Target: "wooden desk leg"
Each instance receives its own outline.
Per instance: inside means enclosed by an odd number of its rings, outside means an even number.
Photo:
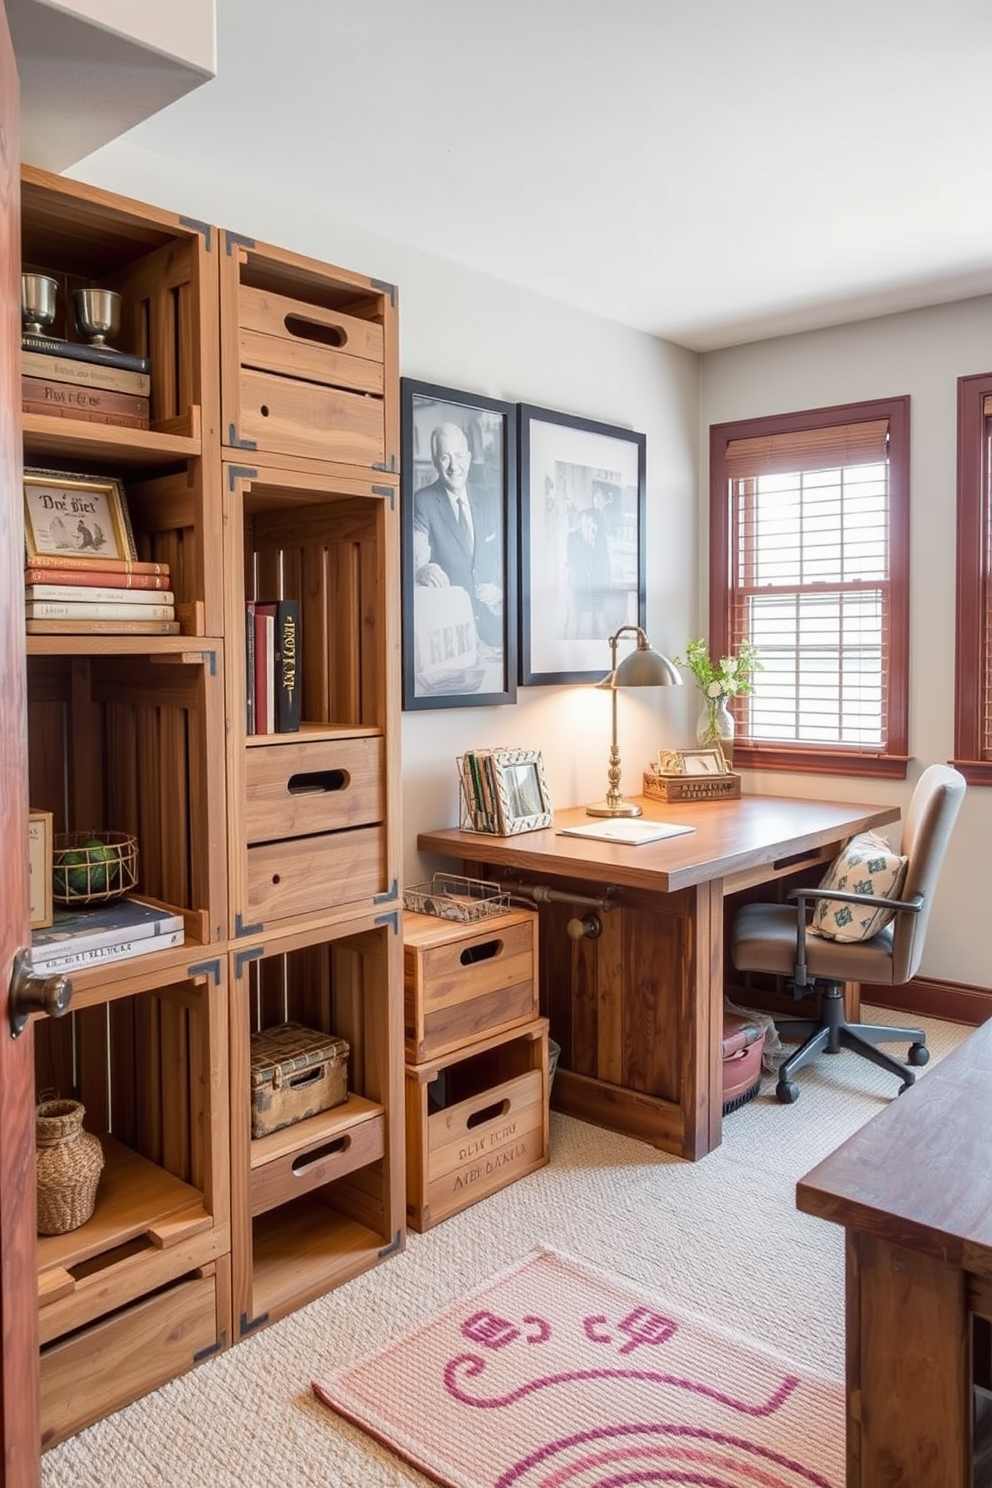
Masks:
[[[847,1371],[848,1397],[847,1488],[971,1488],[971,1434],[970,1333],[964,1274],[958,1268],[872,1235],[847,1232]]]

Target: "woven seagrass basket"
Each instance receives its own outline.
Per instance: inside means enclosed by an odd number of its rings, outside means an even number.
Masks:
[[[83,1130],[84,1108],[80,1102],[58,1099],[41,1102],[36,1110],[37,1231],[43,1235],[63,1234],[86,1223],[92,1215],[104,1156],[99,1137]]]

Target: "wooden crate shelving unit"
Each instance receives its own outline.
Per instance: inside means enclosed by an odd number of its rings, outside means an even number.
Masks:
[[[52,333],[72,339],[71,290],[84,284],[114,288],[125,298],[119,346],[151,359],[151,428],[139,431],[35,413],[22,419],[26,466],[117,476],[123,483],[140,558],[168,562],[182,634],[162,637],[97,634],[28,636],[26,643],[30,801],[53,813],[54,830],[132,831],[138,841],[138,889],[183,913],[184,946],[74,973],[71,1012],[62,1020],[35,1020],[36,1089],[83,1101],[87,1127],[101,1137],[107,1156],[91,1221],[62,1236],[38,1238],[42,1442],[49,1446],[225,1347],[231,1339],[225,719],[217,324],[219,287],[216,234],[178,217],[29,167],[22,177],[22,257],[24,266],[57,278],[62,318]]]
[[[231,964],[231,1093],[234,1308],[237,1334],[241,1337],[395,1253],[404,1243],[402,1040],[402,939],[400,927],[398,397],[396,292],[392,286],[226,233],[220,263],[225,611],[227,670]],[[348,1103],[254,1142],[250,1139],[248,1060],[250,1034],[288,1020],[347,1039],[351,1048]],[[246,734],[245,601],[298,599],[301,730],[282,734]]]
[[[151,359],[151,428],[142,431],[35,413],[23,417],[25,465],[122,479],[140,558],[168,563],[182,631],[177,636],[47,635],[26,638],[31,805],[52,812],[55,830],[130,830],[139,840],[139,889],[184,914],[185,945],[75,974],[69,1017],[36,1021],[36,1090],[81,1099],[108,1155],[93,1218],[74,1233],[39,1241],[43,1442],[60,1440],[241,1337],[395,1253],[404,1244],[402,958],[399,898],[399,614],[397,309],[395,288],[28,167],[22,175],[23,267],[57,278],[62,317],[52,334],[71,338],[71,290],[102,285],[125,297],[119,347]],[[353,1048],[346,1105],[255,1143],[250,1140],[249,1034],[289,1017],[341,1035]],[[301,600],[303,726],[298,734],[248,739],[245,730],[244,602],[261,594]]]

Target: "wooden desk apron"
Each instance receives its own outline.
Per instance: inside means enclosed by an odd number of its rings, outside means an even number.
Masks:
[[[992,1162],[989,1155],[989,1093],[992,1088],[992,1022],[987,1022],[798,1183],[796,1204],[803,1211],[845,1226],[847,1258],[848,1488],[872,1488],[879,1483],[897,1483],[919,1488],[969,1488],[971,1484],[972,1315],[992,1319]]]
[[[564,898],[540,904],[541,1011],[550,1017],[552,1037],[563,1047],[552,1092],[556,1109],[636,1137],[692,1160],[720,1145],[722,1100],[723,900],[725,893],[829,862],[852,834],[898,819],[899,809],[750,795],[737,801],[665,803],[638,797],[645,819],[692,825],[692,833],[635,847],[559,835],[556,828],[590,822],[582,807],[555,812],[555,827],[506,838],[452,828],[418,834],[419,850],[460,860],[467,874],[552,888]],[[608,897],[615,907],[600,916],[602,934],[575,940],[566,933],[567,922],[586,913],[582,897]]]

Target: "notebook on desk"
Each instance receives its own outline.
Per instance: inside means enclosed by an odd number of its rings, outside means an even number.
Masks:
[[[690,833],[696,829],[692,825],[673,824],[635,819],[616,819],[599,821],[572,827],[559,828],[555,834],[632,845],[638,845]]]

